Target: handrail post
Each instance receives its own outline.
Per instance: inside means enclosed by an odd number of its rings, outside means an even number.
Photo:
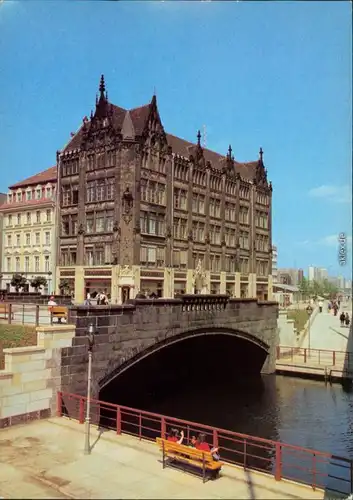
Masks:
[[[161,435],[162,439],[165,439],[166,433],[166,425],[165,418],[163,415],[161,418]]]
[[[8,313],[8,324],[11,324],[12,322],[12,303],[9,304]]]
[[[307,350],[308,349],[304,348],[304,363],[308,362],[307,361]]]
[[[333,366],[335,366],[336,360],[336,353],[333,349],[332,353],[333,355],[333,361],[332,359],[333,363],[332,362]]]
[[[282,448],[281,443],[277,442],[276,441],[275,456],[275,479],[276,481],[280,481],[282,476]]]
[[[117,407],[116,422],[116,431],[119,436],[121,433],[121,410],[120,406]]]
[[[218,448],[218,431],[215,429],[213,429],[213,446],[214,448]]]
[[[247,464],[247,442],[245,437],[244,440],[244,448],[243,453],[244,457],[243,458],[243,462],[244,470],[246,470]]]
[[[316,486],[316,455],[317,454],[313,453],[313,458],[312,463],[313,461],[312,468],[312,487],[315,492]]]
[[[58,391],[57,394],[57,409],[56,413],[58,417],[62,417],[62,400],[63,400],[62,396],[62,392],[60,391]]]
[[[39,326],[39,306],[37,303],[36,308],[36,315],[35,322],[36,326]]]
[[[139,440],[143,439],[142,438],[142,415],[140,412],[139,419]]]
[[[85,405],[84,403],[84,399],[82,396],[79,401],[79,423],[82,424],[84,423],[84,409]]]

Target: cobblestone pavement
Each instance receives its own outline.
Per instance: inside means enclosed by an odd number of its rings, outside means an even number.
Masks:
[[[180,499],[184,498],[263,499],[324,499],[324,493],[284,481],[276,482],[272,477],[250,471],[246,472],[239,468],[224,466],[220,479],[203,484],[201,479],[171,468],[162,469],[160,452],[155,444],[139,440],[129,436],[116,436],[115,432],[107,431],[100,435],[96,429],[92,427],[91,442],[93,447],[91,455],[85,456],[83,452],[84,438],[84,427],[66,419],[56,418],[0,430],[0,495],[6,499],[17,498],[117,498],[121,499],[168,498]]]

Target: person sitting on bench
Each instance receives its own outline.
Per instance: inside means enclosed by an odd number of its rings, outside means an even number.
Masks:
[[[200,433],[197,439],[195,444],[195,448],[202,451],[210,452],[212,455],[213,459],[219,461],[220,459],[219,453],[219,448],[217,448],[213,447],[212,450],[206,441],[206,437],[204,433]]]
[[[193,435],[191,438],[191,440],[189,442],[189,446],[195,448],[196,444],[197,441],[196,436]]]
[[[173,428],[170,432],[167,439],[169,441],[174,442],[178,444],[182,444],[184,438],[184,434],[183,429],[180,433],[180,437],[177,429]]]

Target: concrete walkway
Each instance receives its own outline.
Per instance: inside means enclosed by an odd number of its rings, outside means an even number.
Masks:
[[[322,314],[318,313],[310,329],[310,343],[312,349],[323,349],[341,351],[346,352],[350,331],[351,333],[351,328],[341,327],[340,324],[339,316],[342,311],[342,309],[338,312],[337,316],[327,312],[327,305],[325,302]],[[305,348],[309,347],[309,334],[307,334],[301,346]],[[349,313],[350,318],[352,318],[352,311],[344,307],[343,311]],[[347,306],[351,308],[351,303]]]
[[[129,436],[118,436],[112,431],[105,432],[100,436],[97,430],[92,429],[91,442],[95,443],[91,455],[87,456],[83,455],[84,435],[84,427],[75,422],[57,418],[0,430],[0,495],[6,499],[17,498],[112,498],[127,499],[131,498],[146,499],[151,498],[196,499],[324,499],[324,492],[314,491],[310,488],[284,481],[277,482],[270,476],[229,466],[225,466],[220,479],[203,484],[201,479],[171,468],[162,469],[160,452],[154,443],[145,442]]]

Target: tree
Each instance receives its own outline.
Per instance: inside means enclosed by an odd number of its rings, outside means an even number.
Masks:
[[[299,283],[299,290],[301,294],[304,299],[308,298],[310,295],[310,284],[307,278],[303,277],[303,278]]]
[[[27,283],[27,281],[26,277],[21,274],[14,274],[12,277],[11,282],[11,286],[13,286],[18,294],[19,290],[20,292],[20,289],[23,289]]]
[[[65,293],[66,292],[70,290],[70,282],[66,279],[61,279],[60,283],[59,284],[59,289],[61,294],[64,295]]]
[[[35,287],[36,292],[42,288],[42,286],[45,287],[47,286],[47,279],[43,276],[36,276],[30,283],[30,284],[34,289]]]
[[[322,282],[322,295],[326,298],[332,299],[336,297],[339,291],[337,286],[333,283],[326,279]]]

